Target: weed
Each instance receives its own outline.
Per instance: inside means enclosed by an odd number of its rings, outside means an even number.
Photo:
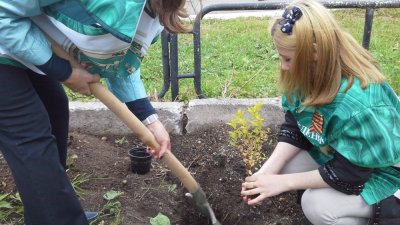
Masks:
[[[104,193],[103,198],[108,201],[107,202],[102,208],[100,212],[99,211],[99,216],[96,220],[91,223],[91,225],[97,224],[98,225],[104,225],[105,223],[104,218],[109,217],[114,217],[113,221],[109,224],[112,225],[118,225],[122,224],[121,210],[122,204],[117,199],[124,194],[123,192],[110,190],[105,195]]]
[[[177,185],[176,184],[172,184],[168,186],[168,192],[173,193],[177,193]]]
[[[157,216],[156,217],[150,218],[150,224],[153,225],[169,225],[171,224],[169,218],[163,214],[159,212]]]
[[[70,168],[74,163],[78,157],[76,154],[73,154],[68,157],[66,162],[67,168]]]
[[[115,144],[119,145],[117,146],[122,146],[123,144],[128,143],[128,142],[125,136],[122,137],[115,140]]]
[[[82,174],[77,174],[71,181],[73,188],[75,191],[78,197],[80,197],[84,194],[85,190],[81,187],[82,185],[90,180],[91,175],[89,175],[84,173]]]
[[[175,184],[169,184],[166,182],[165,181],[165,174],[164,176],[163,174],[162,179],[158,187],[158,189],[160,189],[167,188],[168,192],[176,194],[174,193],[177,193],[177,185]]]
[[[12,220],[13,221],[17,222],[23,219],[23,213],[24,211],[21,199],[19,195],[19,193],[14,194],[8,193],[5,194],[0,194],[0,222],[1,224],[5,224],[9,223],[13,224]]]
[[[247,110],[251,117],[251,119],[247,119],[245,115],[245,111],[241,109],[235,114],[233,119],[227,124],[233,128],[233,130],[229,132],[230,141],[230,145],[238,149],[245,164],[246,168],[246,174],[251,175],[253,171],[258,164],[266,159],[266,155],[262,150],[263,143],[267,141],[270,131],[268,127],[266,131],[263,128],[263,119],[260,113],[262,107],[262,103],[256,103],[253,107],[249,107]]]
[[[107,201],[111,201],[114,200],[123,195],[123,192],[117,191],[111,191],[107,192],[107,193],[103,195],[103,198],[107,200]]]

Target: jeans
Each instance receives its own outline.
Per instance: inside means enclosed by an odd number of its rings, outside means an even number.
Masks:
[[[24,206],[24,217],[26,225],[87,225],[88,223],[80,203],[73,189],[65,170],[66,144],[68,132],[65,127],[68,127],[68,104],[61,85],[50,77],[38,75],[28,70],[10,66],[0,65],[0,149],[12,173],[17,188]]]

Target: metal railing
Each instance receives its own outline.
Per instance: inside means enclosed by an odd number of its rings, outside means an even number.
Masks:
[[[212,4],[205,7],[196,15],[195,21],[193,27],[193,43],[194,65],[194,73],[180,74],[178,72],[178,35],[172,34],[165,32],[162,33],[162,54],[163,68],[164,84],[163,89],[158,96],[162,98],[171,86],[171,99],[174,101],[178,100],[179,90],[179,79],[188,78],[193,78],[195,91],[199,98],[206,98],[207,96],[202,92],[201,85],[201,45],[200,41],[201,27],[201,21],[206,14],[216,11],[233,11],[244,10],[248,11],[255,10],[276,10],[284,8],[290,1],[283,0],[279,1],[264,1],[259,2],[245,3]],[[362,8],[366,9],[365,15],[363,39],[361,44],[364,48],[369,49],[374,13],[376,8],[400,8],[400,0],[347,0],[337,1],[333,0],[331,1],[319,1],[326,7],[331,9]]]

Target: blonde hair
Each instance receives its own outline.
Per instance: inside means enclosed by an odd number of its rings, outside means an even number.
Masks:
[[[341,84],[341,78],[344,77],[348,79],[348,84],[345,90],[349,89],[353,83],[355,75],[360,80],[362,88],[366,88],[370,82],[382,83],[386,77],[381,73],[377,62],[366,49],[365,49],[349,34],[342,29],[328,10],[318,2],[313,0],[298,0],[285,7],[289,9],[297,7],[302,11],[302,16],[297,20],[293,26],[292,34],[288,35],[280,30],[283,19],[282,17],[274,21],[271,30],[271,34],[277,47],[295,51],[295,55],[291,62],[289,71],[281,71],[280,80],[280,85],[283,89],[283,94],[291,101],[293,96],[299,98],[304,106],[318,106],[331,103],[336,96]],[[315,52],[317,56],[317,61],[314,60]]]
[[[180,19],[188,16],[184,8],[186,0],[151,0],[150,4],[152,9],[159,17],[160,22],[165,28],[167,30],[172,33],[181,33],[190,32],[191,29],[186,25],[185,26],[184,22]]]

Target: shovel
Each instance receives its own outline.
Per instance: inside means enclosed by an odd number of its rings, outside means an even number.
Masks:
[[[97,98],[123,122],[134,134],[136,136],[145,144],[156,150],[160,150],[160,146],[153,135],[126,106],[107,89],[103,87],[100,83],[91,83],[90,88],[93,95]],[[202,213],[210,219],[213,225],[221,225],[217,219],[208,201],[204,192],[196,181],[178,159],[173,155],[171,151],[166,151],[161,159],[166,165],[180,180],[188,191],[185,195],[200,211]],[[52,43],[52,48],[55,54],[65,59],[67,59],[72,63],[77,63],[70,55],[49,38]]]
[[[90,86],[91,92],[119,118],[124,124],[128,126],[134,134],[136,136],[148,146],[159,151],[160,146],[153,135],[129,110],[126,105],[122,103],[109,91],[99,83],[92,83]],[[210,218],[213,225],[220,225],[215,215],[208,202],[205,194],[200,186],[178,159],[173,155],[171,151],[166,151],[161,159],[166,165],[180,180],[189,192],[185,196],[206,216]]]

